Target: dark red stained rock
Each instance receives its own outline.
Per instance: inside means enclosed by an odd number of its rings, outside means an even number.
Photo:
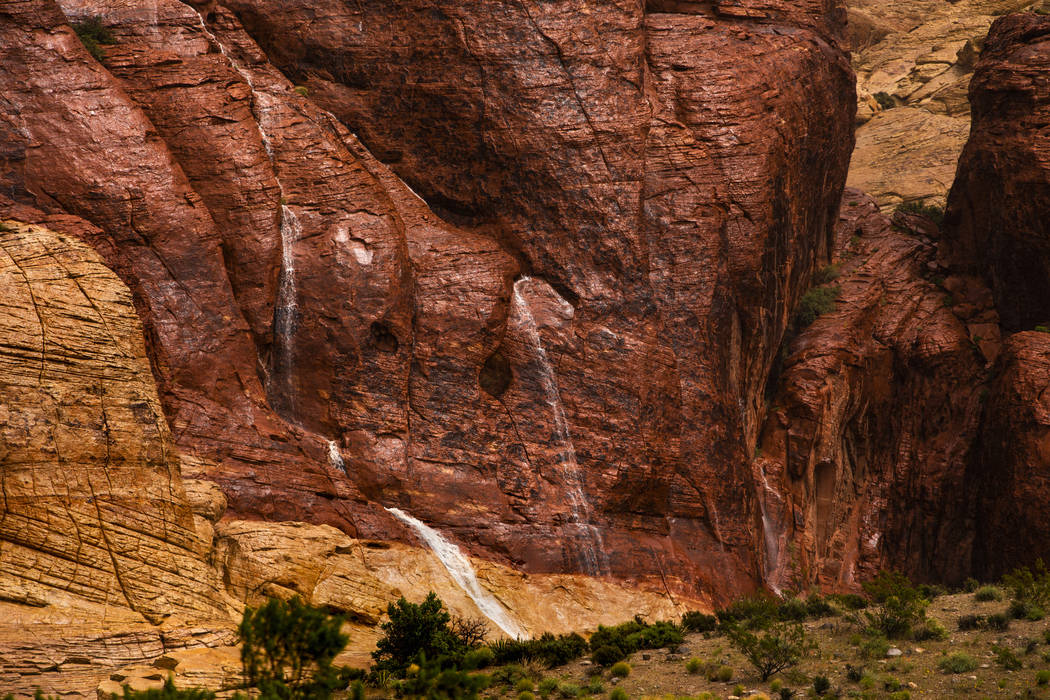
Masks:
[[[1018,565],[1030,565],[1040,558],[1050,562],[1050,524],[1047,517],[1047,503],[1050,496],[1050,334],[1041,332],[1025,332],[1012,335],[1005,343],[986,410],[976,473],[981,495],[974,569],[985,577],[997,577]]]
[[[829,283],[842,291],[834,310],[821,316],[792,342],[762,434],[759,455],[752,465],[758,479],[768,484],[764,498],[763,554],[772,583],[783,587],[807,572],[825,587],[851,588],[884,568],[896,568],[930,581],[959,581],[970,573],[976,495],[970,471],[974,441],[980,427],[988,364],[998,350],[998,326],[990,292],[978,278],[950,274],[936,265],[936,227],[916,217],[903,217],[893,227],[868,196],[853,190],[847,192],[838,231],[838,278]]]
[[[759,585],[764,573],[755,545],[761,516],[748,460],[763,417],[763,392],[789,314],[814,268],[828,259],[852,139],[854,78],[841,49],[842,8],[831,2],[636,3],[336,2],[241,0],[222,2],[62,0],[67,15],[102,15],[118,37],[100,66],[80,47],[51,0],[4,4],[0,84],[10,109],[0,110],[0,181],[11,196],[52,213],[69,212],[90,220],[105,233],[89,238],[135,293],[174,438],[229,495],[231,514],[326,523],[373,538],[410,536],[378,507],[398,505],[481,553],[536,571],[579,571],[645,581],[722,600]]]
[[[1005,329],[1022,332],[1050,320],[1050,195],[1050,17],[1029,13],[1004,16],[992,26],[970,87],[973,120],[970,138],[960,160],[957,177],[950,196],[945,229],[957,243],[957,255],[989,277]]]

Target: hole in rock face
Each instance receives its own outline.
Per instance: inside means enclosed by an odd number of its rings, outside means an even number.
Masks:
[[[393,353],[397,351],[399,347],[399,341],[386,324],[379,322],[374,322],[371,326],[371,333],[373,342],[380,351],[389,353]]]
[[[206,17],[206,23],[210,25],[211,24],[213,24],[216,20],[216,16],[215,12],[209,12]]]
[[[498,349],[484,363],[479,373],[479,385],[485,392],[497,399],[504,394],[512,381],[513,375],[509,361]]]

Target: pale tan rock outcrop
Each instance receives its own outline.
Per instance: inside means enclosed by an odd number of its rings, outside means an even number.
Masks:
[[[31,691],[35,686],[67,691],[93,686],[107,669],[161,653],[168,646],[164,636],[176,626],[184,631],[196,627],[204,637],[230,623],[218,582],[210,573],[182,486],[169,432],[161,409],[130,292],[89,247],[69,236],[45,228],[9,221],[0,223],[0,478],[3,494],[0,512],[0,682],[5,692]]]
[[[968,87],[981,46],[991,24],[999,15],[1041,5],[1031,0],[920,0],[904,3],[893,0],[849,0],[850,39],[859,97],[857,141],[847,185],[870,193],[884,210],[904,202],[917,201],[943,206],[954,177],[957,162],[969,130]]]

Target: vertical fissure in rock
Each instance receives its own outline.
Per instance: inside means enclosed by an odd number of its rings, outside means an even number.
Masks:
[[[441,533],[397,508],[385,508],[390,513],[413,529],[440,561],[456,584],[467,594],[485,616],[510,637],[521,640],[525,635],[520,626],[513,620],[505,607],[490,593],[481,587],[473,567],[460,548],[446,538]]]
[[[592,522],[592,507],[584,491],[582,476],[553,370],[528,303],[522,294],[522,288],[531,283],[531,277],[523,276],[516,281],[513,287],[511,317],[518,320],[539,365],[539,376],[546,401],[552,413],[558,450],[557,455],[560,476],[572,514],[573,522],[579,529],[580,554],[585,572],[591,575],[610,574],[610,568],[601,532]]]

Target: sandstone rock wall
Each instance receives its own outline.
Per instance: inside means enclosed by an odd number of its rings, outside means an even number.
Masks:
[[[761,394],[790,312],[814,267],[826,261],[852,140],[853,76],[840,45],[844,16],[836,2],[597,5],[570,0],[548,3],[327,3],[247,1],[20,0],[1,9],[6,126],[0,137],[4,189],[21,201],[82,216],[100,227],[88,238],[135,293],[169,424],[198,475],[220,483],[236,516],[328,524],[363,538],[412,537],[383,507],[401,507],[480,554],[534,572],[578,572],[652,583],[715,601],[754,587],[762,578],[753,535],[759,515],[747,462],[761,422]],[[100,16],[117,37],[99,65],[79,46],[63,17]]]
[[[169,647],[220,642],[230,621],[219,579],[211,574],[183,492],[174,447],[159,402],[130,292],[91,249],[66,233],[7,220],[0,223],[0,485],[4,494],[0,522],[0,680],[5,692],[31,692],[36,685],[95,685],[113,668],[157,654]],[[197,629],[179,641],[173,627]],[[51,220],[47,225],[65,230],[71,221]]]

